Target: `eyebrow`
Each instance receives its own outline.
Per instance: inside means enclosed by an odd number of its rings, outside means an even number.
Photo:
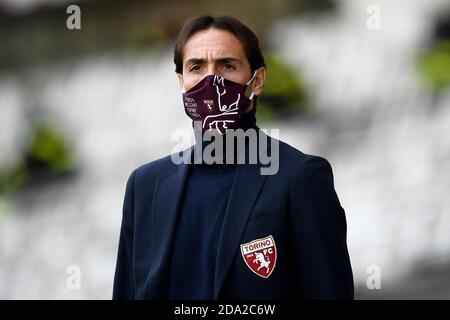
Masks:
[[[214,59],[213,61],[221,63],[225,63],[234,62],[240,64],[242,64],[241,60],[239,58],[235,57],[221,57],[223,58]],[[206,60],[202,58],[190,58],[192,59],[188,59],[185,63],[186,65],[199,64],[205,63]]]

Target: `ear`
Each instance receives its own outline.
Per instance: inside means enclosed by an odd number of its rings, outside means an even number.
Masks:
[[[252,84],[252,91],[254,94],[256,96],[260,95],[264,86],[266,74],[266,71],[264,67],[259,67],[261,68],[257,69],[255,77]]]
[[[179,82],[179,84],[182,91],[184,87],[183,86],[183,78],[182,74],[178,73],[177,74]]]

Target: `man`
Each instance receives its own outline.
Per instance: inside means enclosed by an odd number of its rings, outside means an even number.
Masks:
[[[192,119],[196,138],[195,146],[181,152],[181,159],[193,161],[176,162],[174,155],[153,161],[133,171],[126,186],[113,295],[113,299],[353,299],[353,278],[346,242],[346,225],[345,214],[334,189],[332,170],[328,161],[321,157],[305,154],[283,142],[264,134],[256,124],[256,101],[263,88],[266,74],[264,60],[255,34],[235,18],[221,15],[216,17],[204,16],[188,20],[180,31],[175,47],[174,60],[181,87],[185,112]],[[255,140],[245,140],[244,150],[225,144],[214,150],[214,161],[197,157],[195,150],[205,151],[215,139],[224,138],[229,141],[233,131],[244,133],[257,132],[259,137]],[[277,158],[277,171],[263,175],[262,162],[248,163],[256,141],[258,151],[269,152]]]

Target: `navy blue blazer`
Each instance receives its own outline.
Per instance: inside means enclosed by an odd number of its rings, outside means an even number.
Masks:
[[[344,210],[341,206],[334,188],[332,169],[328,161],[321,157],[306,154],[279,140],[279,171],[273,175],[260,175],[261,164],[242,164],[238,165],[225,216],[219,241],[214,280],[214,299],[354,299],[353,276],[346,241],[346,222]],[[189,164],[176,164],[167,156],[144,165],[133,171],[127,182],[113,290],[113,299],[167,299],[170,257],[177,215],[180,211],[183,189],[187,183]],[[271,266],[262,259],[257,261],[255,252],[244,258],[243,245],[258,239],[273,239]],[[267,267],[257,271],[256,266]],[[192,147],[182,152],[192,152]]]

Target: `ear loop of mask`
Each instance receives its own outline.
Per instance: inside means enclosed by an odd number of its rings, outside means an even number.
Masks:
[[[186,91],[184,86],[184,82],[182,79],[182,92],[183,94],[187,92]]]
[[[247,86],[252,82],[256,75],[257,70],[256,69],[252,77],[246,84]],[[252,91],[251,95],[249,97],[250,100],[252,100],[254,96],[254,92]]]

